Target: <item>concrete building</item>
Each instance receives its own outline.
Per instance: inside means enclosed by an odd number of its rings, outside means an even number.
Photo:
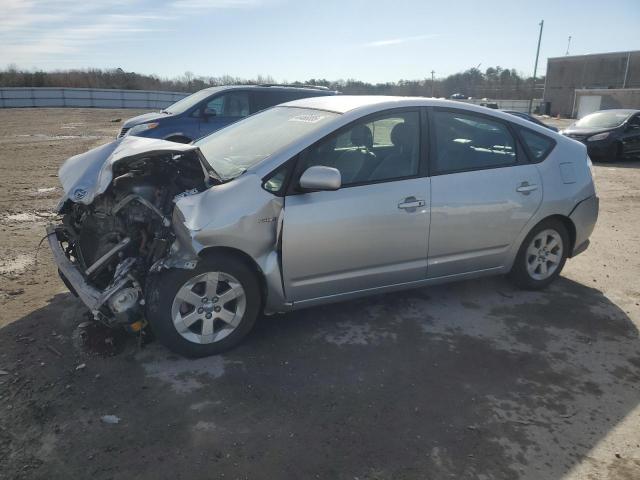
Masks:
[[[595,110],[609,108],[640,108],[640,51],[630,51],[548,58],[544,95],[548,114],[569,117],[583,116]]]

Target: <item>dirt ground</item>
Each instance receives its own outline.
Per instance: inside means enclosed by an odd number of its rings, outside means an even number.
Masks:
[[[141,348],[136,340],[85,325],[84,308],[59,281],[46,244],[34,259],[49,213],[61,194],[55,171],[67,157],[111,140],[121,125],[111,120],[133,116],[135,111],[65,109],[0,110],[0,479],[136,478],[153,479],[267,478],[380,479],[640,479],[640,162],[596,165],[597,187],[601,200],[600,219],[587,252],[569,261],[560,280],[542,293],[518,291],[501,277],[386,295],[260,319],[254,332],[239,348],[225,355],[195,361],[179,358],[153,342]]]

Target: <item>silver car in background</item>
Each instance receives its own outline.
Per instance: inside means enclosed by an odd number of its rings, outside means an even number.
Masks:
[[[597,219],[598,202],[585,146],[538,125],[499,111],[450,101],[420,98],[338,96],[303,99],[267,109],[189,145],[129,136],[68,160],[59,172],[66,194],[58,209],[62,222],[48,227],[49,242],[65,283],[81,298],[99,320],[115,325],[138,325],[143,316],[160,341],[176,352],[193,357],[215,354],[236,345],[251,329],[258,316],[390,291],[496,274],[508,274],[518,286],[529,289],[544,288],[560,274],[566,260],[585,250]]]

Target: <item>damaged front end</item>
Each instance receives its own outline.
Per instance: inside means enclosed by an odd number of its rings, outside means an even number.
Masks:
[[[67,287],[84,302],[96,319],[113,326],[135,324],[143,317],[145,285],[152,273],[168,267],[193,268],[196,261],[179,247],[173,227],[175,203],[181,198],[199,193],[218,182],[214,173],[203,159],[197,147],[159,140],[131,137],[125,138],[71,158],[61,167],[59,175],[66,194],[57,209],[61,222],[47,227],[48,240],[61,276]]]

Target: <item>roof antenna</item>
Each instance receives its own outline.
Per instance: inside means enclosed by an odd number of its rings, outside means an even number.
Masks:
[[[569,54],[571,42],[572,37],[570,36],[569,35],[568,40],[567,49],[565,55],[566,56],[570,55]]]

